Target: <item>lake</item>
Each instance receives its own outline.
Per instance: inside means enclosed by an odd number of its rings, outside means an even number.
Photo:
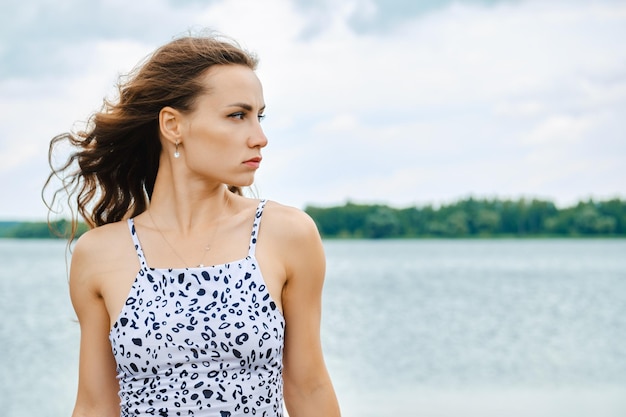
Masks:
[[[322,333],[326,358],[345,417],[429,416],[438,417],[555,417],[623,417],[626,411],[626,239],[561,240],[495,239],[491,240],[445,240],[325,241],[327,264]],[[0,312],[3,318],[0,330],[0,408],[4,417],[70,416],[76,391],[79,331],[68,296],[64,242],[40,240],[0,240]]]

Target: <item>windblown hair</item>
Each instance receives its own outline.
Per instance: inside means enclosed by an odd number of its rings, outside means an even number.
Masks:
[[[213,65],[243,65],[256,70],[257,59],[233,41],[213,36],[186,36],[172,41],[159,48],[141,64],[125,77],[121,77],[118,86],[119,98],[117,102],[105,100],[102,109],[91,116],[84,131],[64,133],[52,138],[48,158],[52,171],[43,187],[42,196],[49,210],[54,206],[61,192],[67,193],[67,201],[72,211],[72,226],[71,237],[75,235],[78,220],[72,205],[91,228],[135,216],[146,210],[152,195],[158,168],[161,149],[159,137],[159,111],[167,105],[182,112],[192,111],[197,97],[206,92],[200,77]],[[60,144],[69,142],[74,151],[61,166],[55,167],[53,160],[53,152]],[[48,202],[44,194],[54,178],[62,182],[62,188],[55,190]],[[239,187],[229,187],[231,191],[241,194]]]

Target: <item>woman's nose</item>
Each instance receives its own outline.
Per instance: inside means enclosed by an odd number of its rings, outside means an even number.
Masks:
[[[249,140],[250,146],[253,147],[258,147],[262,148],[266,146],[268,142],[268,140],[260,124],[257,124],[256,128],[252,134]]]

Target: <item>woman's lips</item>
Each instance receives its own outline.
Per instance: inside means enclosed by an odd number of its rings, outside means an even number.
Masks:
[[[262,158],[260,157],[254,157],[256,158],[252,158],[244,162],[245,165],[248,166],[252,168],[259,168]]]

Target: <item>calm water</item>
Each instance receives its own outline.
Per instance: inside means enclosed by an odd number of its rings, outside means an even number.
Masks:
[[[438,417],[554,417],[623,417],[626,412],[626,240],[423,240],[415,241],[326,241],[328,271],[324,297],[323,338],[328,366],[333,377],[345,417],[429,416]],[[0,371],[0,409],[4,417],[69,416],[75,396],[79,334],[67,293],[66,269],[63,242],[0,240]]]

